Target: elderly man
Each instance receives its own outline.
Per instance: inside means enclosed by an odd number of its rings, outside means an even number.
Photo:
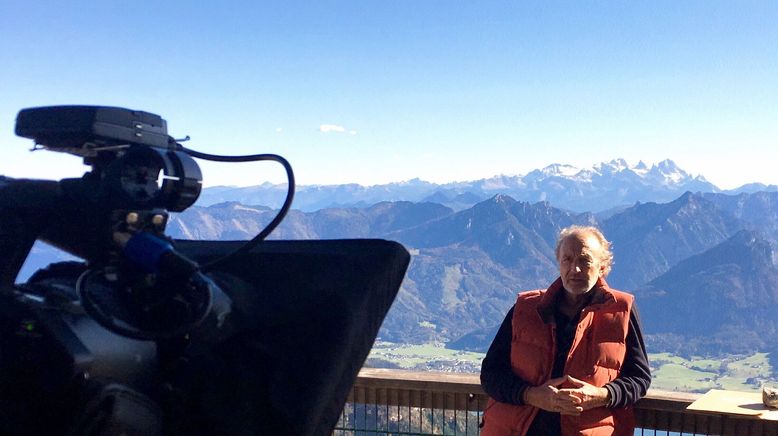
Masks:
[[[555,250],[561,276],[547,289],[520,293],[514,306],[507,314],[483,362],[481,374],[481,384],[491,398],[484,414],[482,436],[511,435],[633,435],[634,421],[631,406],[645,394],[651,379],[637,308],[631,295],[610,288],[605,281],[612,262],[610,244],[597,228],[573,226],[562,230]]]

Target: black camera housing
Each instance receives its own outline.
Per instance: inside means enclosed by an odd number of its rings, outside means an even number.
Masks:
[[[35,143],[56,151],[64,151],[83,156],[95,155],[100,148],[126,144],[134,144],[160,148],[175,149],[175,142],[168,137],[166,121],[156,114],[116,107],[96,106],[49,106],[23,109],[18,113],[15,132],[19,136],[33,139]]]
[[[302,241],[202,241],[174,241],[164,235],[169,211],[182,211],[194,203],[200,192],[201,173],[189,152],[168,135],[165,120],[155,114],[114,107],[85,106],[56,106],[21,110],[17,118],[16,134],[33,139],[41,148],[79,155],[92,167],[82,178],[57,181],[0,179],[0,434],[68,434],[209,435],[216,434],[331,435],[350,390],[399,288],[411,258],[399,243],[378,240]],[[35,240],[45,241],[86,261],[53,265],[36,273],[26,284],[14,281]],[[120,241],[140,235],[171,244],[158,271],[145,271]],[[168,317],[187,329],[179,331],[159,321],[175,307],[194,308],[189,297],[210,294],[203,316]],[[150,324],[176,336],[148,334]]]

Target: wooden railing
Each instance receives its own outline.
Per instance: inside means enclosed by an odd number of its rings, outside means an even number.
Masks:
[[[481,414],[487,403],[487,397],[480,386],[478,374],[465,374],[422,372],[366,368],[361,370],[333,435],[478,435]],[[742,415],[705,413],[685,409],[700,395],[694,394],[649,390],[649,394],[635,406],[639,435],[687,435],[778,436],[778,421],[768,421]]]

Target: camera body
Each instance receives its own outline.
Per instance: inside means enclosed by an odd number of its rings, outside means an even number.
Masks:
[[[17,119],[16,134],[34,139],[40,148],[80,155],[91,168],[82,178],[56,181],[0,179],[0,434],[115,434],[279,434],[330,435],[353,382],[396,295],[409,262],[408,252],[395,242],[376,240],[307,241],[267,241],[242,252],[243,241],[173,241],[164,233],[169,211],[182,211],[194,203],[201,190],[201,171],[186,149],[167,134],[166,122],[157,115],[120,108],[89,106],[62,106],[21,110]],[[15,284],[15,278],[35,239],[45,241],[85,260],[55,264],[35,273],[27,283]],[[203,271],[200,266],[229,256],[229,261]]]
[[[3,295],[0,313],[0,375],[0,432],[6,434],[113,434],[120,429],[128,434],[163,434],[164,422],[161,407],[164,393],[159,390],[160,374],[157,347],[154,342],[135,340],[109,331],[89,317],[78,304],[75,286],[77,275],[85,266],[75,263],[53,265],[37,274],[27,283],[18,287],[13,295]]]
[[[193,159],[167,133],[166,121],[156,114],[114,107],[86,106],[58,106],[24,109],[17,115],[16,134],[35,140],[36,147],[81,156],[91,168],[83,177],[55,182],[23,180],[5,187],[3,215],[25,217],[20,221],[34,236],[84,259],[85,263],[56,264],[36,273],[29,281],[4,294],[1,367],[4,392],[15,393],[4,397],[4,432],[95,434],[122,432],[132,434],[159,434],[170,425],[171,395],[163,368],[176,366],[186,347],[186,336],[210,313],[215,296],[226,300],[221,290],[190,261],[175,252],[164,233],[169,211],[182,211],[195,202],[201,190],[201,171]],[[31,201],[25,191],[39,196]]]

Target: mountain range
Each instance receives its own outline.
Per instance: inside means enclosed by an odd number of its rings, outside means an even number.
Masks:
[[[402,289],[381,331],[382,339],[400,342],[444,341],[457,348],[484,350],[519,290],[545,287],[558,275],[553,249],[559,230],[573,224],[598,225],[612,242],[616,262],[608,281],[613,287],[635,292],[644,319],[648,341],[657,350],[714,352],[769,348],[778,341],[778,275],[773,250],[778,234],[773,217],[778,216],[778,192],[729,194],[688,192],[667,203],[638,203],[602,218],[590,212],[579,213],[554,207],[548,202],[523,202],[502,193],[459,212],[437,203],[382,202],[366,208],[332,208],[312,212],[292,211],[272,237],[280,239],[317,238],[383,238],[401,241],[414,255]],[[204,207],[194,207],[172,218],[168,229],[175,238],[246,239],[257,233],[277,212],[264,207],[252,207],[233,202]]]
[[[615,263],[608,281],[611,286],[635,293],[644,324],[647,344],[652,352],[671,351],[681,354],[768,351],[778,351],[778,266],[773,250],[778,240],[778,192],[772,186],[752,193],[753,184],[739,193],[703,192],[683,192],[664,201],[642,199],[627,205],[619,203],[637,193],[637,181],[653,177],[656,185],[641,191],[668,196],[674,183],[707,183],[701,177],[691,178],[668,161],[650,168],[639,165],[631,168],[619,160],[585,171],[558,164],[520,178],[525,185],[533,176],[539,185],[552,186],[554,181],[567,188],[543,191],[564,198],[584,200],[618,195],[607,209],[601,203],[587,211],[558,205],[551,201],[520,200],[495,188],[492,195],[465,208],[465,199],[472,200],[475,193],[464,191],[450,197],[437,188],[437,199],[459,198],[457,205],[426,201],[382,201],[369,205],[324,208],[313,211],[292,210],[270,239],[295,239],[384,238],[402,242],[413,256],[406,278],[380,333],[383,340],[410,343],[441,341],[457,349],[485,350],[519,290],[546,287],[558,274],[553,250],[559,230],[573,224],[598,225],[613,244]],[[176,239],[249,239],[258,233],[278,212],[266,206],[248,202],[229,201],[205,206],[195,206],[171,217],[167,232]],[[34,270],[37,261],[57,258],[44,248],[36,247],[36,259],[29,259],[25,271]],[[607,178],[631,181],[620,190],[602,181]]]
[[[530,202],[547,201],[556,207],[580,212],[589,211],[597,212],[642,201],[665,202],[676,198],[684,192],[741,193],[778,190],[776,185],[748,184],[731,191],[723,191],[700,176],[693,176],[677,166],[672,160],[664,160],[650,167],[642,162],[632,166],[623,159],[615,159],[583,169],[564,164],[553,164],[541,169],[534,170],[524,175],[501,175],[473,181],[437,184],[417,179],[401,182],[369,186],[354,184],[332,185],[305,185],[296,187],[295,208],[307,212],[336,207],[368,207],[382,201],[434,202],[458,210],[466,209],[497,194],[506,194],[517,200]],[[286,186],[267,183],[257,186],[241,187],[219,186],[204,189],[198,202],[201,207],[231,201],[249,205],[281,205],[286,194]]]

